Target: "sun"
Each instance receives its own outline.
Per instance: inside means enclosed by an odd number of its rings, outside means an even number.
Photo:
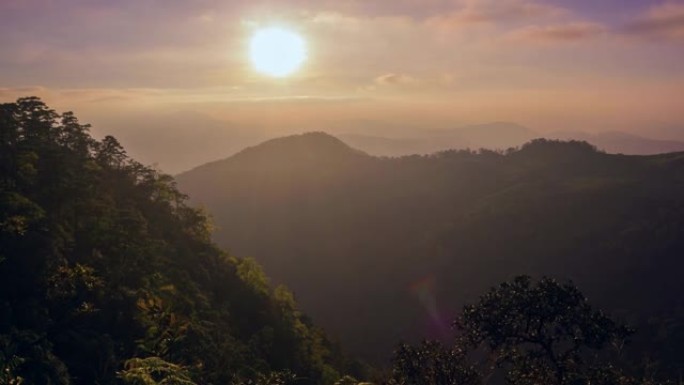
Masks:
[[[278,27],[270,27],[261,29],[255,32],[250,41],[250,58],[253,66],[258,72],[275,77],[284,77],[293,73],[307,60],[307,48],[305,40],[298,34],[290,30]]]

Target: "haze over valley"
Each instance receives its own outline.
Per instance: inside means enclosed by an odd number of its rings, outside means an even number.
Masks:
[[[308,124],[303,123],[275,125],[231,122],[197,112],[182,111],[159,114],[135,114],[104,118],[102,126],[93,130],[95,136],[115,134],[126,147],[129,153],[147,164],[152,164],[162,171],[173,174],[183,172],[207,162],[223,159],[248,147],[276,137],[315,131],[328,132],[350,145],[371,155],[394,157],[415,154],[427,154],[452,149],[480,149],[503,150],[520,146],[533,139],[542,138],[586,141],[609,153],[645,155],[680,151],[684,151],[684,132],[680,136],[677,131],[642,136],[618,131],[603,131],[595,134],[579,131],[538,131],[512,122],[496,122],[476,124],[425,125],[386,121],[355,120]],[[670,137],[683,139],[653,139]]]

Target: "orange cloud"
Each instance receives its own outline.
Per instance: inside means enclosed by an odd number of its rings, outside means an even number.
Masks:
[[[508,34],[508,38],[515,41],[532,42],[569,42],[583,40],[595,37],[600,35],[606,33],[607,29],[602,25],[596,23],[580,22],[542,26],[531,26],[512,31]]]

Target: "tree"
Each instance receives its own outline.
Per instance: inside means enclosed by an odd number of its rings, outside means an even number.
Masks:
[[[544,278],[535,283],[529,276],[520,276],[491,290],[476,304],[467,306],[455,324],[461,335],[461,343],[472,349],[483,347],[492,353],[498,366],[507,368],[507,382],[518,385],[543,383],[551,385],[582,384],[594,383],[593,379],[609,376],[601,368],[610,368],[601,362],[601,350],[610,346],[620,349],[631,332],[628,328],[612,320],[602,312],[591,307],[582,293],[571,283],[561,284],[552,279]]]
[[[402,343],[394,353],[392,383],[402,385],[476,385],[481,383],[480,375],[476,369],[466,362],[466,352],[457,347],[451,348],[445,348],[441,343],[434,341],[423,341],[421,345],[415,347]]]
[[[519,276],[492,289],[480,298],[478,303],[465,306],[461,315],[454,323],[459,332],[453,347],[448,348],[437,342],[423,342],[420,346],[401,345],[394,354],[392,378],[387,382],[391,385],[473,385],[489,383],[489,378],[503,376],[510,385],[640,385],[673,384],[675,382],[658,382],[652,379],[640,379],[624,374],[623,370],[626,360],[615,360],[621,356],[609,354],[611,347],[619,353],[632,331],[589,305],[588,301],[572,283],[561,284],[552,279],[544,278],[536,282],[527,276]]]

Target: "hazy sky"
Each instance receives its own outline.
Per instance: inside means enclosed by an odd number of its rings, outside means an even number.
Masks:
[[[438,126],[496,121],[514,121],[540,130],[623,130],[655,137],[684,137],[684,1],[613,0],[272,0],[1,0],[0,5],[0,101],[10,101],[21,95],[38,95],[59,110],[72,110],[98,129],[118,134],[123,124],[144,136],[147,124],[165,122],[168,133],[174,135],[176,116],[196,116],[216,124],[228,119],[231,128],[247,136],[252,129],[266,135],[300,128],[324,130],[343,121],[381,121],[415,125]],[[247,56],[249,38],[259,27],[280,25],[301,33],[308,43],[309,59],[300,71],[285,79],[273,79],[254,72]]]

